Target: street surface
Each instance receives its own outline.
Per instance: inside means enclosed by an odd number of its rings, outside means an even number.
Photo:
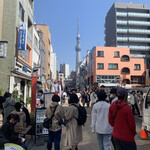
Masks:
[[[79,145],[79,150],[97,150],[97,143],[96,134],[94,134],[91,132],[90,123],[91,121],[90,108],[87,108],[88,116],[87,121],[85,125],[85,127],[83,127],[83,140]],[[136,130],[137,128],[137,133],[136,138],[135,136],[137,146],[137,150],[150,150],[150,140],[141,140],[140,137],[140,133],[142,120],[140,118],[136,117],[135,118],[137,127]],[[62,135],[61,146],[61,150],[66,150],[70,149],[68,147],[64,147],[65,135],[65,127],[63,127]],[[31,150],[46,150],[46,141],[45,144],[42,146],[38,146],[34,145]],[[113,146],[112,149],[113,150]]]

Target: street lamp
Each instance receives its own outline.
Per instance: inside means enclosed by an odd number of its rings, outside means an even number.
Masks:
[[[0,41],[0,58],[6,58],[7,50],[7,43],[9,42],[5,41]]]

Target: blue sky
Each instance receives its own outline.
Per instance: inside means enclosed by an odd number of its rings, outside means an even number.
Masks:
[[[66,63],[70,65],[70,71],[75,70],[75,65],[76,55],[75,48],[76,44],[77,28],[77,18],[79,18],[80,31],[81,43],[81,59],[86,55],[86,51],[90,49],[94,46],[104,46],[104,28],[105,18],[108,11],[115,1],[116,2],[122,2],[129,3],[129,2],[141,4],[148,4],[148,5],[150,9],[150,0],[35,0],[34,3],[34,19],[37,24],[44,24],[49,25],[49,27],[51,35],[52,43],[54,52],[56,52],[57,58],[57,70],[59,70],[59,67],[60,63]]]

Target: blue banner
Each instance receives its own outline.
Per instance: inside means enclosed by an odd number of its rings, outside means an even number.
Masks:
[[[26,30],[24,29],[19,29],[18,42],[18,50],[26,50]]]

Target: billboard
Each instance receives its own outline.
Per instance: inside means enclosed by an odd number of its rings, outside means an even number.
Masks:
[[[26,50],[26,46],[27,32],[27,27],[26,23],[20,23],[18,37],[18,50]]]

